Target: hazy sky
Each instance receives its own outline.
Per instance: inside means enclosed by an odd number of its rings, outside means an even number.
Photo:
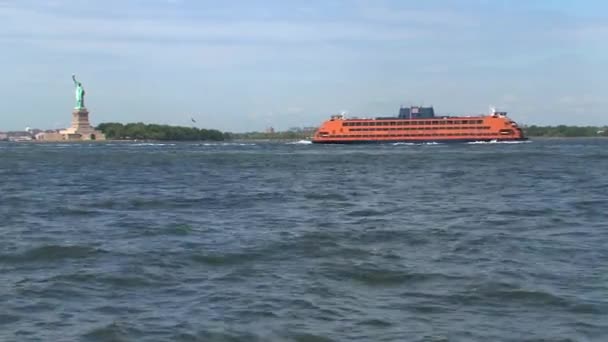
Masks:
[[[511,117],[524,124],[608,124],[608,1],[578,0],[368,0],[234,0],[0,0],[0,130],[21,129],[27,126],[43,128],[68,127],[75,96],[70,74],[76,73],[85,87],[87,104],[94,124],[111,121],[128,122],[136,121],[188,125],[193,116],[199,126],[232,131],[261,130],[270,125],[280,129],[318,124],[331,114],[345,110],[352,115],[396,115],[401,104],[433,104],[439,114],[461,114],[486,113],[490,104],[509,112]]]

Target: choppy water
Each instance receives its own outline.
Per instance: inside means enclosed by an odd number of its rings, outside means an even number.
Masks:
[[[0,341],[525,341],[608,341],[608,140],[540,140],[521,144],[326,146],[299,144],[111,144],[0,144]]]

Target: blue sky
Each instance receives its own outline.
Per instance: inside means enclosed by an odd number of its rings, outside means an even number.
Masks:
[[[74,100],[71,73],[76,73],[87,91],[86,102],[93,122],[147,122],[188,125],[193,116],[199,126],[232,131],[244,131],[316,125],[331,114],[345,110],[352,116],[395,115],[400,105],[420,104],[433,105],[440,114],[465,114],[486,113],[491,104],[509,112],[511,117],[524,124],[608,125],[608,1],[525,0],[434,0],[420,1],[398,0],[270,0],[266,1],[224,0],[0,0],[0,94],[0,130],[21,129],[27,126],[43,128],[68,127]]]

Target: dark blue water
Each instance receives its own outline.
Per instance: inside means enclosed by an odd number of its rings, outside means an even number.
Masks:
[[[274,143],[238,144],[140,144],[136,143],[60,144],[0,144],[0,341],[532,341],[608,341],[608,140],[583,140],[544,140],[515,144],[332,146]]]

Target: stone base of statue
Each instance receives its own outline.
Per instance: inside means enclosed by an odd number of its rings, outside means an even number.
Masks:
[[[96,130],[90,125],[89,118],[89,111],[85,108],[76,108],[72,113],[72,118],[71,127],[65,130],[60,131],[60,134],[63,134],[65,136],[65,140],[105,140],[105,135],[101,132]]]
[[[60,130],[59,132],[43,132],[36,136],[36,140],[47,141],[82,141],[105,140],[105,135],[100,131],[96,130],[90,125],[89,118],[89,113],[87,109],[83,107],[84,108],[75,108],[72,113],[71,127],[64,130]]]

